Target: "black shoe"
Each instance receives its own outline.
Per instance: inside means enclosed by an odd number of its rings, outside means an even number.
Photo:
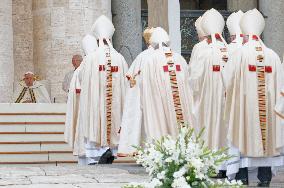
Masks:
[[[263,182],[258,182],[257,187],[269,187],[270,185],[270,181],[261,181]]]
[[[97,162],[92,162],[94,163],[90,163],[87,165],[95,165],[99,163]]]
[[[105,153],[101,156],[99,161],[98,164],[111,164],[114,159],[112,152],[109,148]],[[113,159],[111,162],[112,157]]]
[[[112,164],[115,158],[116,157],[112,156],[107,159],[107,164]]]

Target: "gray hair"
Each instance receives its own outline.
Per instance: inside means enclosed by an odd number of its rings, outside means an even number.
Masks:
[[[72,59],[75,59],[80,61],[81,63],[83,60],[83,59],[81,55],[77,54],[75,55],[73,55]]]

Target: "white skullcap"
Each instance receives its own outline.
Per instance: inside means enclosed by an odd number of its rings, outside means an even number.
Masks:
[[[209,11],[205,12],[203,16],[202,15],[201,27],[204,32],[206,35],[210,35],[218,33],[222,33],[225,25],[225,22],[223,17],[218,11],[214,9],[210,9]]]
[[[264,18],[260,12],[256,9],[254,9],[245,13],[242,18],[240,24],[241,29],[245,35],[256,35],[260,36],[261,35],[263,31],[265,26],[265,22]]]
[[[87,55],[95,51],[98,47],[96,38],[92,35],[88,34],[83,38],[82,43],[82,45],[85,55]]]

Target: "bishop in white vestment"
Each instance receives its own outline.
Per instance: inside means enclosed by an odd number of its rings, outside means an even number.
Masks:
[[[233,12],[227,19],[226,24],[230,34],[230,37],[231,41],[229,45],[228,43],[228,54],[229,58],[236,50],[241,50],[243,42],[243,35],[240,26],[240,21],[244,13],[241,11],[237,11],[239,12]],[[227,139],[228,148],[229,146],[228,154],[232,156],[234,156],[226,162],[226,174],[230,179],[232,176],[232,174],[236,174],[239,170],[239,166],[238,162],[240,159],[240,154],[238,148],[235,148]],[[226,99],[225,112],[224,117],[225,115],[226,126],[228,126],[228,121],[231,108],[231,103],[232,99],[230,95],[226,95]],[[225,86],[225,88],[227,84],[226,79],[230,78],[232,73],[229,69],[235,65],[229,66],[227,65],[223,73],[223,77]],[[233,63],[235,62],[228,61],[228,63]]]
[[[115,29],[111,21],[105,16],[100,16],[93,25],[92,30],[99,43],[98,48],[95,52],[86,57],[82,79],[80,103],[80,111],[79,115],[80,123],[83,127],[84,136],[87,141],[96,145],[98,152],[105,154],[103,158],[105,161],[101,163],[111,163],[113,160],[113,156],[118,145],[120,128],[122,117],[122,112],[125,99],[126,82],[127,82],[125,75],[128,69],[128,66],[123,56],[114,49],[110,40],[111,39]]]
[[[143,146],[144,141],[149,142],[155,139],[160,139],[162,136],[169,135],[176,137],[178,133],[178,127],[185,123],[191,125],[192,121],[192,99],[189,86],[188,77],[188,68],[186,62],[182,56],[172,51],[169,47],[169,37],[165,30],[159,27],[155,28],[150,40],[151,45],[154,49],[151,53],[140,57],[141,59],[140,73],[136,77],[136,84],[128,90],[127,96],[137,94],[137,98],[132,97],[132,103],[126,103],[124,111],[121,129],[120,145],[118,150],[119,154],[131,155],[137,151],[133,146]]]
[[[236,176],[236,179],[242,180],[244,184],[248,184],[248,167],[258,167],[258,178],[260,181],[258,186],[269,186],[272,177],[271,166],[279,166],[283,165],[283,159],[281,156],[281,151],[284,146],[284,128],[281,124],[280,118],[274,113],[274,109],[276,101],[279,97],[280,90],[283,83],[284,70],[279,57],[274,51],[266,47],[261,40],[260,36],[264,29],[265,23],[264,18],[258,10],[254,9],[245,13],[241,20],[240,25],[243,33],[246,37],[242,49],[238,50],[231,56],[228,64],[231,77],[227,81],[227,95],[232,98],[227,137],[234,147],[238,148],[242,156],[239,162],[239,171]]]
[[[26,72],[22,83],[21,81],[16,89],[14,96],[14,99],[15,103],[51,103],[50,97],[44,85],[37,81],[35,81],[34,74],[35,73],[30,72]]]
[[[207,36],[207,42],[209,46],[201,51],[198,59],[196,59],[190,63],[190,83],[194,96],[198,96],[194,100],[195,118],[200,129],[205,127],[204,136],[205,144],[212,149],[219,149],[226,146],[226,128],[224,120],[225,89],[223,83],[223,79],[222,74],[228,58],[227,49],[227,45],[222,36],[222,34],[225,22],[221,14],[213,8],[203,15],[201,25],[203,30]]]
[[[80,65],[74,72],[73,76],[71,80],[68,95],[67,106],[65,126],[65,140],[73,149],[73,155],[78,156],[79,158],[79,164],[81,164],[80,160],[84,160],[82,158],[86,159],[86,152],[84,134],[83,135],[82,125],[78,123],[79,121],[78,117],[79,111],[80,98],[81,88],[81,81],[80,77],[81,73],[84,69],[85,62],[84,64],[84,62],[88,55],[94,52],[97,48],[97,41],[95,37],[91,35],[88,34],[83,38],[82,43],[83,49],[85,53],[86,56],[83,61]],[[83,163],[87,163],[89,162],[85,162]]]

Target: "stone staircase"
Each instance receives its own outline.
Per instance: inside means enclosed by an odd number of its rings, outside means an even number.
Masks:
[[[72,150],[64,141],[65,112],[66,108],[66,104],[0,104],[0,164],[44,164],[73,163],[77,163],[77,158],[72,155]]]

